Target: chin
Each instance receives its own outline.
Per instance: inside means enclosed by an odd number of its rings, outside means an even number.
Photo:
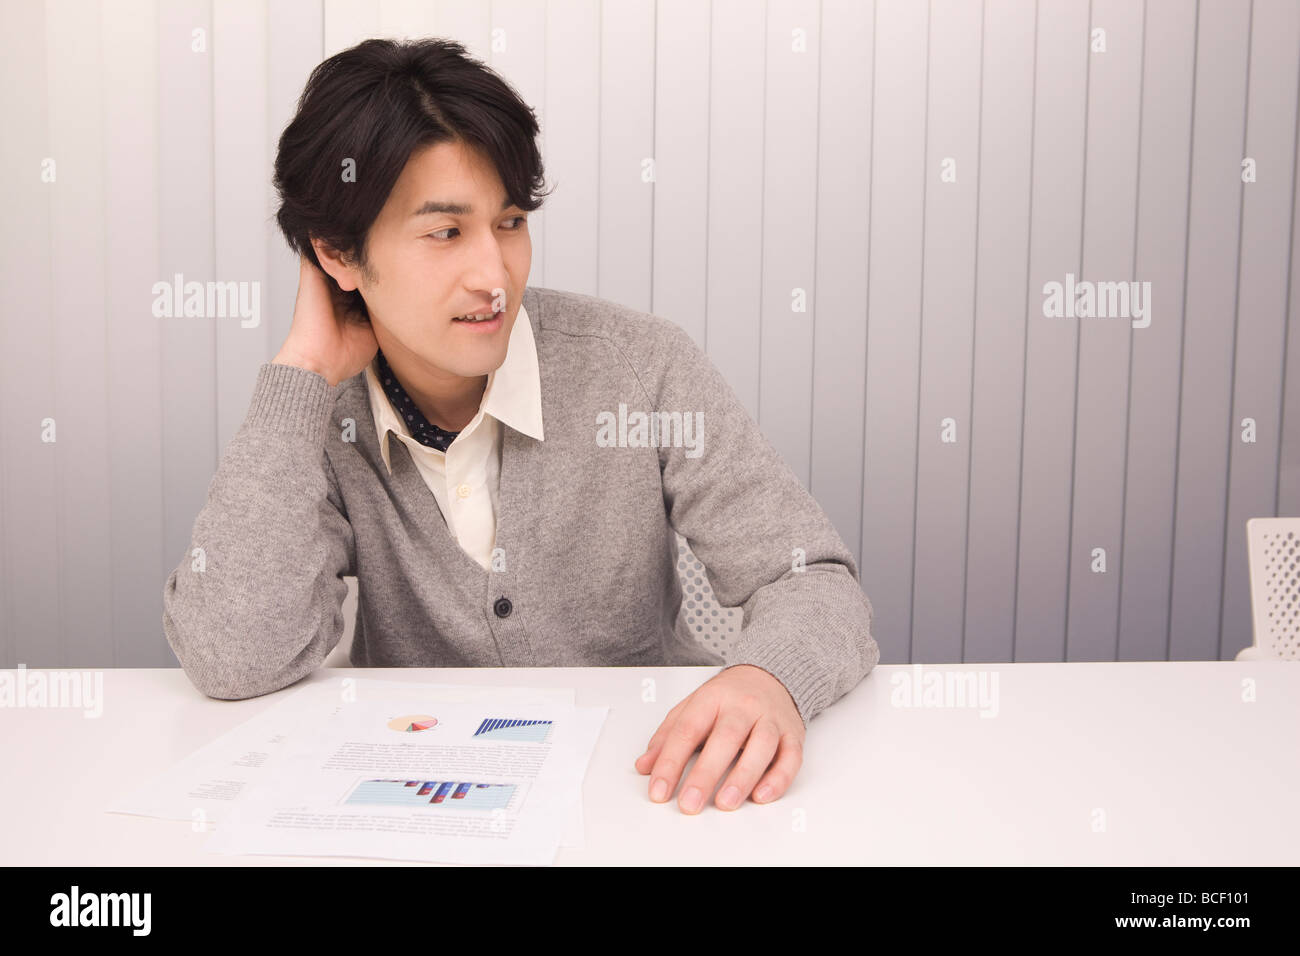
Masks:
[[[461,360],[455,363],[455,367],[447,370],[462,377],[469,378],[488,374],[501,366],[506,358],[507,350],[504,346],[499,349],[499,353],[493,355],[485,354],[487,350],[474,355],[463,353],[457,357]]]

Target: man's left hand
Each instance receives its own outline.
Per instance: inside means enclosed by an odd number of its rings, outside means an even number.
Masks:
[[[635,764],[638,773],[651,773],[650,796],[653,802],[666,802],[674,791],[685,765],[703,742],[703,751],[684,783],[679,805],[682,813],[697,814],[739,751],[741,757],[721,788],[715,805],[724,810],[737,809],[752,793],[756,803],[768,803],[784,794],[800,768],[806,729],[791,695],[779,680],[758,666],[741,664],[725,668],[670,711]]]

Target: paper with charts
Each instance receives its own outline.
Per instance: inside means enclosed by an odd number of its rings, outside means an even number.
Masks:
[[[121,794],[105,811],[110,812],[188,821],[199,833],[220,825],[233,803],[265,777],[294,733],[312,734],[323,718],[334,715],[355,690],[363,686],[372,691],[386,687],[394,693],[394,706],[401,694],[414,692],[411,707],[429,706],[433,698],[448,704],[482,698],[503,705],[506,698],[524,697],[534,702],[573,708],[573,688],[534,688],[488,685],[454,685],[349,677],[327,679],[316,675],[310,682],[273,693],[274,703],[220,737],[201,746],[163,772]],[[583,846],[583,821],[581,803],[575,801],[561,846]]]
[[[294,733],[266,774],[231,807],[204,848],[220,853],[370,857],[438,862],[550,865],[576,803],[580,800],[582,779],[608,709],[556,704],[555,697],[532,699],[516,694],[493,699],[488,687],[455,703],[432,689],[422,696],[417,685],[405,685],[400,691],[359,680],[357,699],[336,707],[307,732]]]

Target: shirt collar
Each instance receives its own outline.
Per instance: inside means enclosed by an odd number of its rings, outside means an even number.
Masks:
[[[506,356],[500,367],[489,373],[479,412],[460,434],[467,434],[476,428],[485,414],[541,442],[543,438],[539,364],[532,321],[522,302],[512,328]],[[391,476],[388,436],[391,430],[401,436],[410,437],[410,432],[400,415],[395,413],[377,377],[376,364],[373,360],[366,370],[369,401],[385,466]]]

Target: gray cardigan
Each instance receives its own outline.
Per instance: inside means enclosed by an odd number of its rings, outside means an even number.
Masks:
[[[191,547],[165,584],[163,625],[167,639],[192,683],[211,698],[242,699],[281,689],[317,669],[342,637],[345,576],[357,576],[359,600],[351,658],[353,666],[477,667],[718,665],[724,661],[691,638],[684,620],[675,528],[700,558],[719,604],[743,607],[743,624],[728,665],[756,664],[784,683],[805,723],[858,684],[879,660],[870,602],[860,586],[855,560],[825,515],[760,431],[725,380],[686,332],[662,318],[585,295],[528,286],[523,296],[538,351],[545,441],[503,427],[498,523],[491,570],[485,570],[458,545],[403,443],[390,444],[391,478],[380,455],[363,372],[331,388],[325,378],[302,368],[262,364],[246,419],[226,448],[193,529]],[[633,412],[679,412],[703,423],[700,448],[685,447],[670,428],[638,444],[635,431],[607,427],[621,412],[634,424]]]

